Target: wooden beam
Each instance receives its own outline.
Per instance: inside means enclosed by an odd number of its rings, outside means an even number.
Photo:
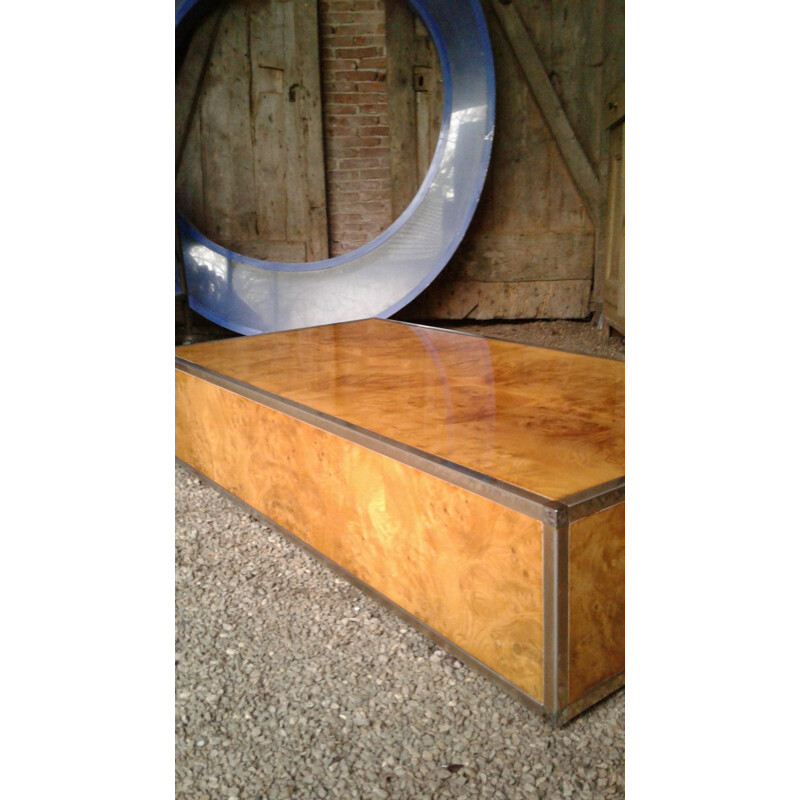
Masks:
[[[415,111],[415,94],[413,88],[413,75],[415,42],[413,13],[409,5],[401,0],[387,0],[385,5],[386,21],[387,86],[388,116],[390,135],[390,165],[393,220],[397,219],[413,199],[418,187],[416,171],[408,167],[418,163]]]
[[[508,0],[488,0],[512,48],[534,98],[537,103],[563,157],[567,168],[587,208],[589,214],[596,228],[601,225],[601,191],[599,178],[579,142],[548,76],[546,69],[512,1]]]
[[[176,84],[175,120],[176,124],[176,176],[180,169],[189,136],[198,107],[201,91],[219,30],[223,10],[221,6],[201,22],[178,74]]]

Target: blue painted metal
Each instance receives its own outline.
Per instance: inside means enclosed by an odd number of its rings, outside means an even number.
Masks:
[[[494,71],[490,43],[479,0],[408,0],[425,24],[436,47],[442,71],[444,103],[442,124],[434,157],[418,192],[400,217],[376,239],[351,253],[322,261],[294,264],[263,261],[232,252],[210,241],[185,219],[179,220],[190,307],[207,318],[231,330],[248,335],[372,317],[389,317],[423,291],[447,264],[469,225],[485,181],[494,131],[495,105]],[[181,0],[176,3],[176,26],[181,22],[197,0]]]

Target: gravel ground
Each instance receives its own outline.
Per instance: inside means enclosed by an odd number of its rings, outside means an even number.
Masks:
[[[182,468],[176,469],[176,798],[266,800],[285,798],[580,798],[590,800],[624,797],[624,689],[558,730],[471,669],[461,664],[344,580]],[[596,334],[587,323],[545,323],[471,327],[491,335],[542,343],[541,336],[564,349],[580,350]],[[571,325],[583,325],[579,336],[562,333]]]

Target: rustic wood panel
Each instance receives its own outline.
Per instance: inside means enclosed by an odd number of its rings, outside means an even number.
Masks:
[[[416,170],[409,169],[409,164],[417,164],[416,101],[413,89],[415,44],[414,15],[407,3],[402,0],[386,0],[386,27],[388,34],[386,38],[388,118],[390,141],[390,161],[392,212],[394,219],[398,218],[411,201],[417,191]]]
[[[492,281],[450,280],[443,279],[434,283],[425,293],[403,309],[403,318],[411,320],[462,319],[488,320],[497,319],[579,319],[586,316],[591,290],[591,280]]]
[[[603,127],[600,121],[602,110],[603,32],[603,4],[581,0],[552,0],[552,57],[548,74],[578,141],[597,175],[600,162],[600,141]]]
[[[176,353],[183,358],[285,398],[488,475],[554,499],[615,479],[624,474],[624,363],[379,320],[367,320],[182,347]]]
[[[624,0],[606,0],[603,4],[605,12],[603,18],[603,64],[601,97],[605,98],[619,82],[625,79],[625,5]]]
[[[600,220],[600,186],[598,177],[578,140],[534,44],[513,4],[494,0],[490,6],[500,22],[504,35],[515,55],[519,65],[553,136],[570,174],[595,224]]]
[[[572,286],[552,286],[547,292],[531,286],[547,280],[586,279],[602,297],[603,255],[605,247],[608,137],[603,128],[603,103],[609,74],[624,75],[624,4],[619,0],[607,4],[585,3],[575,0],[482,0],[494,55],[497,92],[497,115],[493,150],[485,187],[469,230],[443,275],[415,302],[401,312],[402,318],[462,318],[465,313],[480,319],[515,318],[517,314],[546,314],[553,317],[587,318],[590,295]],[[585,242],[581,234],[593,236],[591,272],[586,272],[586,246],[566,246],[558,258],[551,247],[557,236],[578,237]],[[520,286],[487,288],[478,299],[477,285],[456,288],[452,284],[472,281],[480,285],[496,281]],[[536,100],[531,87],[533,65],[535,69]],[[552,298],[542,304],[542,295]]]
[[[291,149],[287,128],[285,92],[289,89],[286,80],[287,63],[284,45],[287,11],[291,8],[284,3],[261,3],[249,7],[250,35],[252,137],[259,146],[254,148],[254,177],[257,195],[257,231],[260,236],[244,252],[259,257],[268,257],[250,250],[258,247],[258,239],[272,240],[266,247],[275,248],[273,242],[287,243],[287,163]],[[305,247],[302,246],[299,260],[305,260]]]
[[[483,4],[491,40],[496,74],[496,130],[486,183],[472,222],[462,243],[440,277],[415,301],[400,312],[404,319],[586,318],[596,262],[595,226],[561,152],[528,85],[523,68],[508,41],[495,11],[495,0],[486,0]],[[557,56],[564,63],[564,35],[556,36],[552,2],[517,3],[519,28],[531,48],[541,46],[547,70]],[[580,60],[585,54],[570,61],[570,70],[563,69],[578,107],[579,92],[588,85],[583,74],[588,71],[596,78],[597,67],[588,67]],[[575,17],[587,25],[587,13]],[[561,103],[551,85],[550,94]],[[584,119],[596,117],[593,109]]]
[[[224,10],[219,33],[205,78],[201,108],[202,165],[206,222],[204,233],[223,246],[229,246],[234,239],[256,234],[256,199],[253,172],[253,145],[250,120],[250,75],[247,8],[243,2],[232,2]]]
[[[293,25],[286,27],[284,46],[289,69],[289,86],[288,99],[292,113],[289,118],[294,124],[287,131],[288,141],[295,144],[287,165],[287,193],[290,202],[287,223],[287,238],[291,241],[305,241],[307,245],[307,261],[321,260],[328,257],[328,239],[323,145],[318,33],[317,0],[293,0],[284,4],[291,9]]]
[[[548,72],[550,71],[552,63],[553,39],[553,0],[513,0],[516,9],[534,43],[535,48]]]
[[[501,506],[181,372],[176,372],[176,455],[297,536],[534,697],[542,700],[542,632],[541,523]]]
[[[557,145],[551,141],[547,146],[550,152],[549,164],[550,170],[548,188],[547,217],[549,230],[555,232],[581,231],[590,232],[594,230],[591,215],[582,201],[579,193],[563,161],[559,154]]]
[[[200,99],[205,75],[216,42],[222,10],[222,6],[199,21],[194,35],[188,45],[186,53],[176,75],[175,116],[176,174],[180,171],[187,140],[191,132],[195,127],[195,120]]]
[[[176,185],[176,199],[180,211],[215,242],[245,255],[284,261],[320,260],[328,257],[328,241],[320,98],[316,0],[230,0],[222,6],[218,31],[213,35],[214,18],[209,17],[196,29],[176,86],[176,125],[189,124],[188,131],[176,131],[176,146],[181,154]],[[196,114],[191,113],[194,85],[201,85]],[[200,118],[198,131],[193,116]]]
[[[604,280],[603,307],[604,327],[608,333],[609,326],[624,334],[625,330],[625,157],[624,82],[609,97],[607,108],[612,124],[609,136],[609,170],[606,239],[606,245],[603,275]]]
[[[392,213],[394,218],[399,217],[414,197],[426,174],[434,154],[441,126],[443,105],[443,85],[440,66],[434,46],[424,27],[404,0],[387,0],[386,5],[387,94],[390,143],[390,164],[392,191]]]
[[[602,84],[600,97],[605,99],[609,94],[624,78],[624,0],[610,0],[603,4],[602,75]],[[607,131],[608,123],[601,119],[600,160],[600,174],[603,191],[603,224],[597,228],[597,245],[598,261],[595,272],[595,283],[593,289],[593,304],[597,309],[601,308],[604,294],[604,255],[607,250],[607,228],[609,176],[609,136]]]
[[[533,248],[530,235],[526,233],[477,233],[467,238],[447,273],[447,279],[451,281],[466,280],[512,282],[582,279],[591,280],[594,255],[594,238],[592,233],[571,232],[545,232],[535,235]]]
[[[179,210],[183,215],[202,230],[206,228],[206,218],[204,204],[204,190],[203,183],[200,117],[199,113],[193,116],[190,129],[183,145],[181,164],[176,177],[176,199],[180,197]]]
[[[486,16],[494,54],[497,86],[495,136],[489,168],[491,183],[485,188],[487,213],[477,220],[476,232],[525,232],[532,250],[536,248],[534,234],[547,231],[550,225],[547,215],[552,153],[548,147],[551,137],[541,113],[527,87],[520,67],[505,39],[495,15],[489,10]]]
[[[624,670],[625,656],[625,552],[624,547],[625,507],[623,503],[570,524],[569,534],[569,702],[574,702],[595,684]]]

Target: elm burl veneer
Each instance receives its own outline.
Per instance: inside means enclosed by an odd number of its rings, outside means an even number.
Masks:
[[[624,683],[624,363],[384,320],[365,320],[181,347],[176,350],[176,458],[300,541],[461,658],[481,669],[518,697],[562,723]]]

